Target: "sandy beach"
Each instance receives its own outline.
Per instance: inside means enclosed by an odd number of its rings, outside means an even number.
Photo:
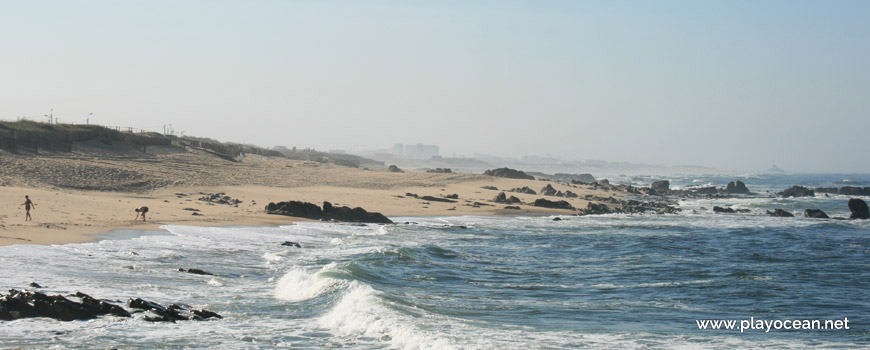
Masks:
[[[620,197],[626,194],[597,190],[585,186],[545,181],[510,179],[471,174],[443,174],[412,171],[397,173],[270,157],[250,155],[242,162],[232,162],[201,151],[170,146],[150,148],[148,153],[120,148],[107,149],[86,144],[77,146],[71,154],[18,155],[0,151],[0,191],[3,199],[0,205],[0,245],[25,244],[56,244],[93,241],[96,234],[118,229],[156,229],[165,224],[204,226],[252,225],[265,226],[284,225],[305,219],[266,214],[263,209],[268,203],[293,200],[319,204],[327,200],[335,205],[358,207],[390,216],[521,215],[573,214],[572,211],[520,205],[521,210],[506,210],[504,204],[492,203],[499,191],[481,188],[491,186],[504,190],[526,186],[537,191],[548,184],[561,191],[572,190],[579,198],[545,197],[552,200],[567,200],[576,208],[586,208],[585,196]],[[212,193],[221,193],[241,202],[236,205],[210,203],[199,199]],[[455,203],[428,201],[407,196],[406,193],[438,197],[455,194],[459,197]],[[23,202],[26,194],[37,204],[32,213],[33,221],[25,221]],[[135,220],[134,208],[149,206],[148,221]],[[545,196],[506,192],[528,203]]]

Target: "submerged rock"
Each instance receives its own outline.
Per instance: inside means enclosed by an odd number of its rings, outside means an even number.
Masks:
[[[735,209],[727,207],[724,207],[714,206],[713,211],[716,213],[747,213],[751,211],[748,209]]]
[[[828,219],[829,217],[825,212],[820,209],[806,209],[804,212],[804,217],[813,218]]]
[[[795,216],[791,213],[782,209],[777,208],[774,212],[768,211],[767,210],[767,214],[771,216],[778,217],[793,217]]]
[[[179,268],[178,271],[180,272],[184,272],[192,274],[201,275],[214,275],[214,274],[203,270],[194,268],[190,269]]]

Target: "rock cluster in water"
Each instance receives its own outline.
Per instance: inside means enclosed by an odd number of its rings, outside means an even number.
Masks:
[[[23,318],[46,317],[62,321],[85,320],[92,319],[106,315],[128,318],[134,313],[146,312],[150,313],[142,318],[147,321],[158,322],[173,322],[187,320],[204,320],[212,318],[223,318],[218,313],[203,309],[195,309],[177,304],[164,307],[156,303],[137,298],[128,300],[128,307],[136,310],[128,311],[122,307],[105,300],[99,300],[80,292],[72,295],[80,301],[72,300],[60,295],[49,295],[36,291],[11,289],[7,295],[0,295],[0,320],[10,321]]]

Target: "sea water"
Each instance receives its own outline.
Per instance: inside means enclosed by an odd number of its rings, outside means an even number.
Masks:
[[[621,215],[538,217],[393,217],[396,225],[301,223],[279,227],[204,227],[164,226],[164,232],[118,232],[98,242],[47,246],[19,245],[0,247],[0,288],[26,288],[31,281],[43,285],[43,293],[68,295],[77,291],[118,302],[137,297],[161,303],[181,303],[218,312],[224,319],[153,324],[136,317],[128,319],[107,316],[92,320],[65,322],[42,318],[0,321],[0,348],[66,349],[187,348],[250,349],[291,348],[403,349],[702,348],[865,348],[870,346],[870,221],[812,219],[799,217],[804,208],[821,208],[832,216],[849,216],[845,196],[786,199],[769,197],[684,200],[678,205],[685,210],[677,215]],[[851,329],[780,330],[699,329],[698,320],[842,320],[847,318]],[[786,176],[742,177],[753,191],[782,190],[797,179]],[[813,186],[833,186],[845,179],[849,185],[867,186],[870,177],[852,176],[804,176],[803,183]],[[698,176],[672,177],[675,187],[701,183],[721,186],[735,177]],[[709,209],[716,205],[750,209],[748,214],[713,214]],[[768,217],[763,212],[781,207],[798,215],[794,218]],[[211,276],[178,272],[178,268],[197,268],[216,274]],[[285,241],[299,242],[301,248],[280,245]],[[624,181],[655,180],[649,177]]]

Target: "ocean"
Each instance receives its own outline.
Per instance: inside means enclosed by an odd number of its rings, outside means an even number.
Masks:
[[[163,232],[116,231],[97,242],[48,246],[20,245],[0,247],[0,289],[25,288],[33,281],[43,286],[46,293],[67,295],[79,291],[123,304],[128,298],[141,298],[164,304],[181,303],[218,312],[224,319],[194,322],[158,323],[108,316],[92,320],[64,322],[41,318],[0,321],[0,348],[67,349],[213,348],[217,349],[328,348],[357,349],[570,349],[870,348],[870,221],[809,219],[800,216],[804,208],[820,208],[832,216],[849,216],[847,197],[836,195],[789,199],[775,198],[769,194],[796,184],[831,187],[847,185],[870,186],[870,175],[694,175],[655,177],[616,177],[611,181],[643,185],[658,179],[671,179],[672,188],[706,184],[724,186],[728,181],[741,180],[762,197],[682,200],[680,215],[619,215],[539,217],[393,217],[396,225],[371,225],[303,222],[283,227],[205,227],[165,226]],[[793,320],[847,320],[850,329],[699,329],[706,320],[733,320],[736,324]],[[748,214],[713,214],[713,205],[749,209]],[[778,207],[797,214],[794,218],[769,217],[764,212]],[[179,267],[207,270],[215,276],[181,273]],[[298,242],[302,248],[280,245],[286,241]]]

